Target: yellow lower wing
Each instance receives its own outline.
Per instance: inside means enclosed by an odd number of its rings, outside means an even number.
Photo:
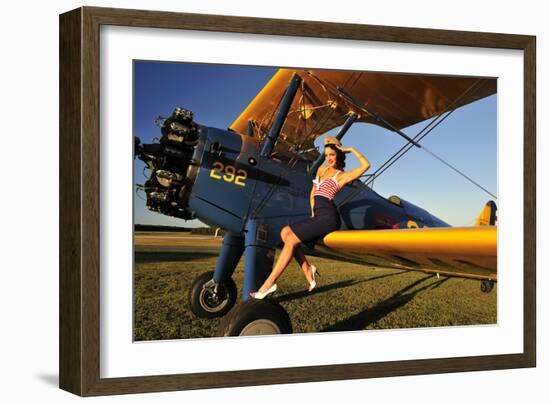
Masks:
[[[428,228],[383,230],[343,230],[330,233],[323,240],[324,247],[335,253],[342,253],[360,258],[364,257],[367,261],[374,256],[384,259],[392,264],[410,269],[474,278],[487,279],[496,279],[497,267],[497,226],[478,226],[471,227]]]

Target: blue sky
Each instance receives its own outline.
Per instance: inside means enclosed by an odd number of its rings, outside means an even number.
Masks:
[[[153,122],[158,115],[168,116],[177,105],[193,111],[196,122],[203,125],[221,128],[227,128],[276,72],[276,68],[244,66],[135,61],[134,66],[134,134],[147,144],[160,135],[159,129]],[[471,225],[484,205],[491,197],[458,174],[424,151],[414,147],[374,182],[374,190],[383,196],[397,195],[423,208],[452,225],[458,226]],[[430,150],[472,178],[497,196],[496,153],[497,140],[496,107],[497,97],[495,95],[460,108],[420,142]],[[344,146],[353,146],[369,159],[372,165],[370,172],[374,172],[387,158],[405,144],[405,140],[396,134],[371,124],[358,123],[353,126],[343,139]],[[186,221],[147,211],[144,200],[134,197],[135,222],[141,224],[184,226],[203,226],[198,220]],[[134,162],[134,183],[142,184],[145,180],[142,173],[144,164],[138,160]],[[425,121],[404,130],[412,138],[429,122]],[[349,153],[346,162],[346,170],[357,166],[357,160]],[[319,147],[322,143],[322,137],[315,142]]]

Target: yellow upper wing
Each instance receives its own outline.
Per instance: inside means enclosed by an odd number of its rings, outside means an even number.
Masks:
[[[302,88],[294,99],[286,121],[280,134],[278,143],[285,146],[297,145],[307,149],[312,146],[315,138],[338,126],[342,125],[350,111],[359,115],[359,121],[382,125],[375,117],[364,112],[339,91],[338,87],[344,88],[346,93],[382,117],[393,126],[400,129],[443,113],[454,103],[454,107],[459,107],[492,94],[496,92],[496,79],[366,72],[319,70],[280,69],[232,124],[230,128],[238,133],[247,134],[249,122],[254,126],[254,138],[263,139],[271,125],[279,103],[293,74],[298,74],[303,80]]]
[[[337,253],[342,253],[365,259],[374,256],[383,258],[406,268],[475,278],[496,279],[497,267],[497,226],[479,226],[477,227],[462,227],[374,230],[345,230],[335,231],[325,236],[323,240],[324,247]]]

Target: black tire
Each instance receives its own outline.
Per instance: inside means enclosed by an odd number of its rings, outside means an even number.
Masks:
[[[494,282],[490,280],[483,280],[481,283],[481,284],[480,288],[483,293],[489,293],[493,290],[494,286]]]
[[[288,334],[292,333],[292,326],[290,318],[285,309],[277,303],[271,300],[261,300],[251,299],[237,305],[227,316],[222,319],[217,332],[217,336],[227,337],[228,336],[246,336],[257,335],[280,334]]]
[[[225,316],[235,304],[237,296],[237,288],[235,283],[231,277],[224,283],[219,283],[214,287],[213,279],[214,271],[204,273],[196,278],[192,285],[188,295],[188,304],[191,311],[199,318],[213,318]]]

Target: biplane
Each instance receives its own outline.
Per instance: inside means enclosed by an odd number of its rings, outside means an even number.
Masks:
[[[352,125],[362,123],[378,125],[403,138],[403,150],[421,146],[422,132],[411,138],[401,130],[430,118],[434,122],[460,107],[496,93],[496,79],[346,71],[314,70],[284,68],[279,70],[226,130],[201,125],[195,122],[191,111],[178,107],[168,117],[158,120],[162,136],[157,143],[144,144],[135,136],[135,156],[145,162],[150,171],[147,181],[138,187],[145,191],[147,208],[152,211],[186,220],[197,218],[210,225],[224,229],[224,237],[215,268],[196,278],[189,292],[188,301],[191,310],[197,317],[208,318],[223,317],[218,331],[221,336],[292,333],[292,324],[286,311],[275,300],[251,300],[249,293],[258,289],[272,269],[276,249],[281,247],[280,230],[288,224],[311,215],[309,196],[313,179],[325,156],[313,144],[319,136],[339,127],[336,138],[342,139]],[[327,235],[314,245],[300,245],[305,253],[374,266],[393,267],[480,280],[482,292],[490,292],[497,278],[497,210],[494,201],[488,201],[472,227],[453,227],[424,209],[398,196],[382,197],[368,185],[378,172],[348,184],[337,195],[334,201],[341,217],[341,228]],[[232,277],[238,263],[244,255],[244,277],[241,302],[237,303],[237,287]]]

